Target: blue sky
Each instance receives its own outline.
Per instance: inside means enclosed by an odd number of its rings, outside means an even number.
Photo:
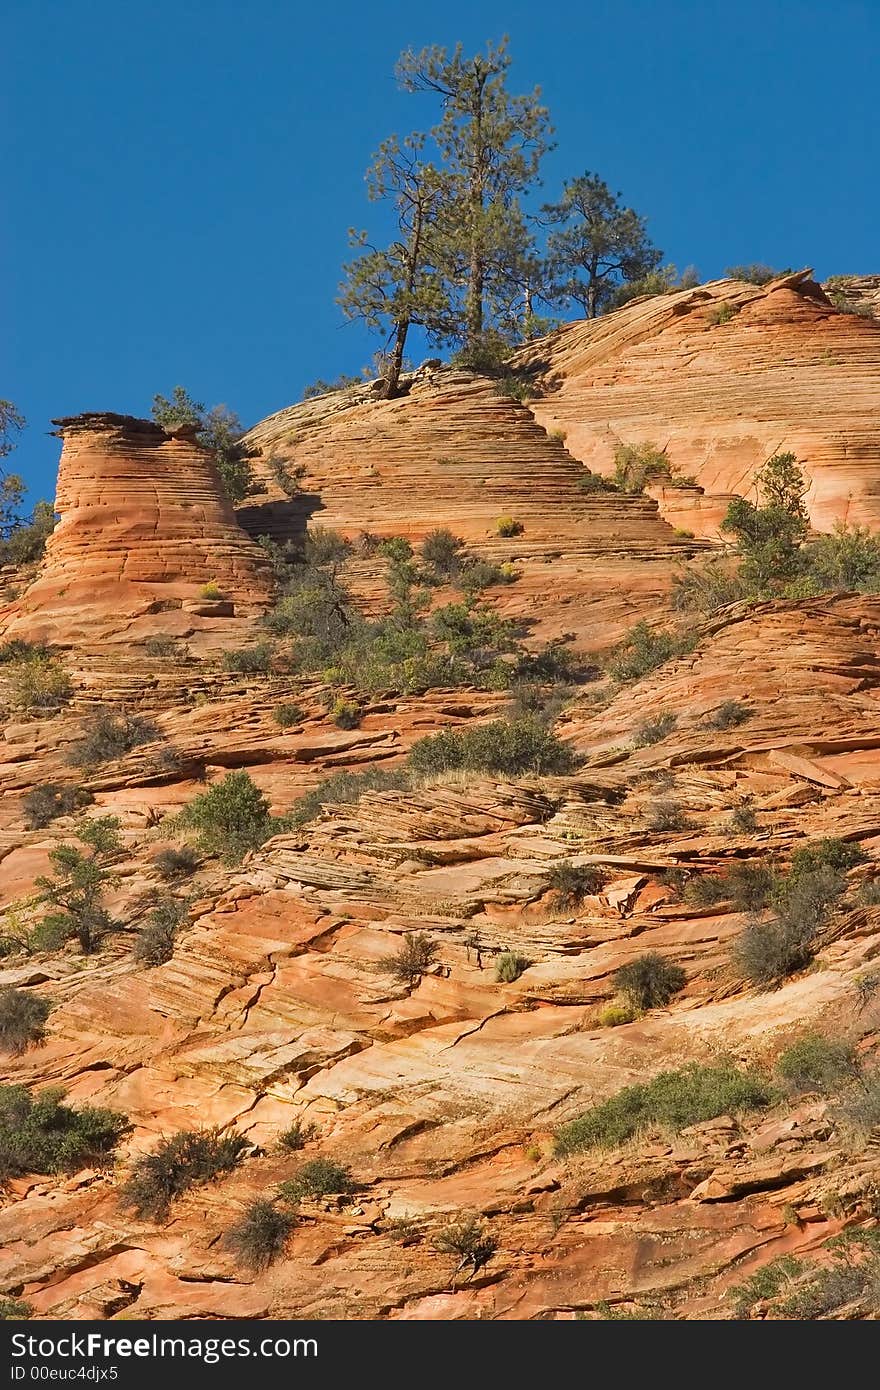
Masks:
[[[293,401],[310,380],[361,369],[376,345],[358,326],[345,326],[334,302],[349,225],[375,226],[362,179],[372,151],[385,136],[431,123],[430,98],[398,93],[391,74],[401,48],[462,40],[471,51],[509,32],[515,93],[541,85],[556,128],[557,150],[545,161],[542,197],[556,197],[564,177],[594,169],[648,218],[654,240],[679,267],[692,263],[709,279],[736,261],[815,267],[817,274],[880,270],[876,77],[880,45],[878,0],[666,0],[557,0],[557,4],[448,0],[443,4],[205,0],[5,0],[0,122],[4,192],[0,223],[7,329],[0,344],[0,395],[16,401],[30,425],[12,462],[39,495],[52,495],[59,443],[46,435],[51,417],[96,408],[148,415],[153,394],[183,383],[199,400],[229,403],[248,424]]]

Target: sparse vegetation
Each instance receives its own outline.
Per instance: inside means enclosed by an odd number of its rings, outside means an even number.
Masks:
[[[673,798],[658,798],[649,803],[646,812],[646,827],[654,833],[665,833],[689,829],[690,823],[684,809],[680,803]]]
[[[72,698],[73,688],[70,678],[63,666],[54,658],[44,655],[36,655],[10,662],[6,674],[6,695],[12,708],[31,712],[58,710]]]
[[[46,1088],[35,1096],[23,1085],[0,1085],[0,1181],[30,1173],[42,1174],[74,1173],[88,1166],[102,1167],[108,1163],[116,1146],[129,1127],[126,1117],[118,1112],[85,1105],[74,1109],[63,1104],[64,1092],[62,1088]]]
[[[546,878],[546,889],[555,893],[557,903],[560,908],[575,908],[581,904],[585,898],[598,892],[602,888],[603,878],[601,870],[595,865],[576,865],[570,860],[564,860],[553,866]]]
[[[18,1055],[24,1052],[31,1046],[42,1042],[45,1037],[45,1024],[52,1007],[51,1001],[31,990],[7,986],[0,988],[0,1052]]]
[[[148,915],[146,923],[137,936],[134,947],[134,956],[137,962],[150,968],[162,965],[172,958],[178,933],[188,914],[187,903],[181,899],[167,897],[156,905]]]
[[[301,707],[293,702],[284,702],[275,707],[272,713],[273,721],[282,728],[290,728],[303,722],[306,717]]]
[[[355,804],[366,793],[408,789],[411,784],[411,775],[406,767],[387,768],[379,767],[366,768],[358,772],[341,771],[325,778],[297,801],[290,815],[291,822],[297,826],[305,825],[316,818],[325,807],[337,804]]]
[[[352,730],[359,727],[362,720],[362,712],[360,706],[353,702],[342,699],[338,699],[334,704],[331,711],[332,722],[339,728],[343,730]]]
[[[22,798],[22,807],[26,826],[30,829],[42,829],[58,818],[70,815],[93,803],[95,797],[85,788],[76,784],[45,783],[36,785]]]
[[[634,746],[639,747],[650,746],[662,741],[677,727],[677,715],[671,711],[663,711],[653,718],[640,722],[636,727],[633,739]]]
[[[500,983],[511,983],[517,980],[532,963],[527,957],[514,951],[504,951],[497,957],[495,969],[495,980]]]
[[[801,1273],[804,1267],[802,1263],[790,1256],[783,1256],[758,1269],[741,1284],[733,1286],[729,1291],[728,1296],[735,1301],[736,1310],[738,1317],[745,1317],[760,1302],[765,1302],[779,1295],[793,1279]]]
[[[443,730],[418,741],[412,747],[408,764],[414,773],[429,776],[455,769],[517,776],[527,772],[549,775],[571,771],[576,765],[576,758],[570,749],[541,723],[532,718],[512,721],[496,721],[471,727]]]
[[[443,1227],[434,1238],[435,1248],[441,1253],[458,1257],[457,1273],[469,1266],[474,1275],[488,1263],[497,1250],[497,1242],[484,1225],[474,1216],[466,1216]]]
[[[757,1072],[745,1071],[726,1063],[707,1066],[692,1063],[680,1069],[662,1072],[646,1083],[626,1087],[608,1100],[593,1107],[582,1117],[559,1130],[557,1147],[564,1154],[587,1148],[610,1148],[656,1127],[677,1132],[690,1125],[722,1115],[763,1108],[773,1100],[773,1091],[766,1079]]]
[[[49,859],[55,874],[51,876],[39,876],[35,881],[43,902],[57,910],[46,914],[30,936],[31,946],[37,949],[56,949],[70,939],[77,941],[83,954],[91,953],[104,935],[117,925],[103,904],[103,894],[111,879],[109,866],[121,848],[118,819],[112,815],[81,820],[75,831],[76,838],[83,849],[71,844],[61,844],[49,852]]]
[[[446,578],[456,574],[461,563],[461,554],[464,544],[463,540],[447,528],[438,528],[428,533],[422,543],[420,549],[423,560],[432,567],[439,576]]]
[[[609,656],[606,665],[609,674],[619,681],[626,682],[638,680],[672,660],[693,651],[696,639],[690,634],[676,633],[667,629],[651,629],[644,619],[635,625]]]
[[[25,1300],[16,1298],[0,1297],[0,1320],[27,1320],[33,1315],[33,1306]]]
[[[777,270],[763,263],[749,263],[727,267],[724,273],[726,278],[734,279],[760,286],[791,272],[788,270]]]
[[[102,710],[81,726],[81,737],[68,754],[68,763],[77,768],[92,769],[123,756],[137,747],[154,741],[162,737],[159,727],[152,719],[123,711],[115,712]]]
[[[512,538],[523,534],[524,530],[524,525],[510,516],[501,516],[496,523],[496,531],[499,536],[503,538]]]
[[[779,1076],[793,1091],[828,1093],[838,1089],[841,1084],[859,1075],[860,1067],[854,1046],[845,1039],[833,1039],[808,1033],[785,1049],[777,1060],[776,1069]]]
[[[402,983],[412,985],[433,965],[439,952],[437,944],[426,933],[407,933],[398,951],[381,963],[381,969]]]
[[[305,1199],[318,1199],[331,1195],[347,1195],[354,1191],[355,1184],[350,1171],[347,1167],[325,1157],[318,1157],[304,1164],[293,1177],[280,1185],[279,1194],[285,1201],[295,1204]]]
[[[316,1136],[317,1130],[313,1123],[297,1119],[279,1134],[277,1144],[280,1152],[294,1152],[302,1150],[308,1142]]]
[[[224,670],[234,673],[254,675],[266,674],[270,672],[272,661],[272,647],[267,643],[259,643],[254,645],[225,651],[222,656],[222,665]]]
[[[267,839],[275,827],[266,798],[245,771],[238,770],[229,773],[186,805],[176,818],[178,828],[195,832],[199,846],[204,852],[217,855],[227,864],[239,862],[248,851],[257,847]]]
[[[728,828],[732,833],[740,835],[752,834],[759,829],[759,821],[756,813],[750,805],[745,803],[737,806],[732,810],[728,824]]]
[[[297,1222],[296,1214],[281,1209],[272,1201],[264,1198],[253,1200],[245,1210],[241,1218],[225,1235],[224,1244],[242,1265],[258,1271],[264,1270],[283,1254],[289,1237]]]
[[[724,700],[711,714],[706,715],[705,724],[712,729],[722,731],[737,727],[747,721],[752,715],[752,711],[743,703],[734,699]]]
[[[202,1131],[180,1131],[172,1137],[163,1139],[155,1150],[136,1159],[121,1192],[123,1204],[133,1208],[139,1217],[160,1221],[166,1218],[173,1200],[194,1185],[212,1180],[231,1171],[237,1166],[248,1146],[243,1136],[233,1133],[224,1135],[217,1127]]]
[[[880,1069],[876,1068],[864,1074],[858,1085],[837,1108],[834,1114],[835,1121],[855,1147],[863,1147],[880,1124]]]
[[[641,955],[619,968],[614,974],[613,981],[615,989],[631,1006],[634,1010],[639,1012],[654,1008],[665,1007],[676,993],[686,985],[686,972],[679,966],[655,951]]]
[[[153,858],[152,863],[164,881],[170,881],[191,876],[198,869],[200,862],[200,856],[189,846],[183,846],[179,848],[169,847],[159,851]]]
[[[648,442],[637,444],[620,444],[615,448],[613,482],[618,490],[627,494],[633,495],[642,494],[647,483],[657,478],[669,479],[671,472],[669,461],[664,451],[655,444]]]
[[[173,658],[182,656],[182,648],[178,638],[172,634],[155,634],[145,640],[144,645],[145,654],[154,658]]]

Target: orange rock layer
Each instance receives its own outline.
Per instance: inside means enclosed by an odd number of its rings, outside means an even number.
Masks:
[[[211,619],[226,619],[264,604],[270,592],[268,568],[260,551],[239,526],[209,454],[186,432],[169,433],[151,422],[109,413],[92,413],[55,421],[64,443],[57,487],[56,509],[61,519],[48,542],[42,568],[11,614],[6,633],[65,642],[81,639],[125,640],[153,630],[188,632]],[[218,596],[207,600],[201,592],[207,584],[215,585]]]

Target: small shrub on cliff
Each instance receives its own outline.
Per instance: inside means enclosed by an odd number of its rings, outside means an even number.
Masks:
[[[435,1248],[441,1253],[455,1256],[458,1260],[457,1272],[469,1267],[474,1275],[488,1263],[497,1250],[497,1242],[484,1225],[473,1215],[449,1223],[439,1231],[434,1240]]]
[[[331,717],[334,724],[342,730],[352,730],[360,726],[362,716],[362,712],[359,706],[353,702],[342,699],[338,699],[334,704],[331,711]]]
[[[880,1124],[880,1068],[875,1068],[864,1076],[857,1087],[835,1111],[833,1118],[848,1140],[857,1148],[867,1144]]]
[[[276,1259],[283,1254],[289,1237],[297,1222],[295,1214],[281,1209],[268,1199],[256,1199],[246,1209],[240,1220],[229,1230],[224,1238],[224,1244],[242,1265],[257,1271],[265,1270]]]
[[[402,983],[412,985],[435,963],[439,949],[437,945],[426,933],[407,933],[398,951],[380,963],[380,968]]]
[[[495,978],[498,983],[512,983],[517,980],[532,963],[530,959],[520,953],[512,951],[504,951],[497,957],[495,968]]]
[[[290,728],[303,722],[306,716],[300,706],[293,702],[285,702],[276,706],[272,713],[273,720],[281,728]]]
[[[417,741],[410,752],[410,766],[415,773],[428,776],[459,769],[480,772],[494,772],[514,776],[527,772],[548,774],[569,772],[576,766],[576,758],[570,749],[541,723],[532,718],[512,721],[495,721],[470,728],[450,729]]]
[[[802,555],[806,571],[817,591],[877,593],[880,589],[880,538],[866,528],[854,527],[838,524],[831,534],[824,534],[804,547]]]
[[[653,443],[646,442],[641,444],[619,444],[615,450],[613,482],[618,490],[630,494],[641,494],[649,481],[656,477],[670,477],[670,464],[665,452]]]
[[[687,902],[702,906],[709,906],[720,902],[729,901],[736,912],[755,912],[765,907],[776,890],[778,882],[777,875],[766,865],[746,862],[734,864],[727,873],[717,876],[701,874],[689,880],[684,889],[684,897]]]
[[[154,967],[165,963],[172,958],[179,929],[187,917],[187,903],[183,900],[169,897],[158,903],[149,914],[145,925],[139,932],[134,945],[134,957],[137,962],[148,967]]]
[[[775,1297],[803,1270],[803,1264],[790,1256],[783,1256],[758,1269],[741,1284],[732,1287],[727,1294],[735,1301],[736,1312],[739,1317],[746,1317],[755,1305]]]
[[[11,707],[32,712],[56,709],[65,704],[72,698],[73,690],[70,678],[64,668],[54,659],[44,656],[36,656],[25,660],[12,662],[6,674],[7,696]]]
[[[261,643],[253,646],[228,650],[223,653],[222,660],[223,669],[229,672],[244,674],[266,674],[271,670],[272,648],[268,643]]]
[[[27,1320],[33,1315],[33,1306],[24,1300],[14,1298],[0,1297],[0,1320]]]
[[[248,1146],[243,1136],[236,1134],[222,1134],[218,1127],[203,1131],[180,1131],[171,1138],[163,1139],[152,1153],[142,1155],[135,1162],[121,1192],[123,1204],[132,1207],[140,1217],[161,1220],[165,1218],[174,1199],[195,1184],[212,1180],[236,1167]]]
[[[683,1068],[662,1072],[646,1083],[628,1086],[607,1100],[591,1108],[580,1118],[563,1127],[557,1137],[557,1149],[564,1154],[588,1148],[604,1148],[616,1146],[655,1127],[678,1131],[693,1124],[723,1115],[763,1108],[773,1100],[775,1094],[766,1079],[758,1073],[741,1070],[730,1064],[707,1066],[691,1063]]]
[[[272,832],[273,824],[268,801],[246,772],[238,770],[228,774],[186,805],[176,819],[177,826],[195,831],[199,845],[205,852],[219,855],[225,863],[236,863],[250,850],[262,844]]]
[[[815,925],[802,923],[789,919],[778,919],[768,922],[750,922],[733,944],[732,957],[734,965],[748,982],[762,988],[769,988],[782,982],[785,978],[808,965],[813,957],[813,941],[815,934]]]
[[[169,847],[158,852],[153,858],[152,863],[163,880],[170,881],[191,876],[197,869],[200,863],[199,855],[191,848],[187,846],[179,848]]]
[[[214,581],[209,581],[202,586],[200,592],[200,596],[203,600],[212,601],[222,600],[224,596],[223,592],[219,585]]]
[[[555,893],[557,904],[562,908],[574,908],[580,905],[586,897],[597,893],[602,886],[603,878],[600,868],[590,865],[575,865],[571,860],[565,860],[553,866],[546,878],[546,888]]]
[[[91,953],[104,935],[117,925],[103,904],[104,889],[111,882],[110,865],[121,848],[118,818],[111,816],[83,819],[74,830],[79,845],[60,844],[48,854],[54,873],[36,878],[42,902],[55,910],[47,913],[31,934],[31,945],[37,949],[56,949],[72,938],[77,941],[83,954]]]
[[[512,538],[523,534],[525,528],[522,523],[509,516],[501,516],[496,523],[496,531],[499,536],[505,538]]]
[[[129,1127],[127,1117],[117,1112],[85,1105],[74,1109],[63,1104],[64,1091],[60,1088],[46,1088],[34,1096],[25,1086],[1,1085],[0,1090],[0,1180],[30,1173],[47,1174],[78,1171],[87,1166],[102,1166],[108,1162],[113,1150]]]
[[[448,577],[457,573],[461,558],[460,553],[464,545],[464,541],[447,528],[438,528],[427,534],[420,547],[423,560],[432,566],[439,576]]]
[[[325,806],[337,804],[355,804],[366,793],[408,789],[411,784],[410,771],[402,767],[387,769],[375,767],[358,772],[345,771],[332,774],[320,782],[296,802],[290,817],[294,825],[302,826],[315,819]]]
[[[761,286],[790,272],[783,270],[777,270],[763,263],[750,263],[727,267],[724,273],[725,277]]]
[[[639,956],[616,971],[613,980],[616,991],[630,1003],[634,1010],[641,1011],[666,1006],[674,995],[682,989],[686,982],[686,973],[681,967],[656,952],[650,952]]]
[[[50,649],[43,644],[30,642],[19,638],[14,638],[0,644],[0,665],[14,664],[31,660],[44,659],[49,659],[51,655]]]
[[[29,1046],[41,1042],[45,1036],[45,1023],[53,1006],[50,1001],[32,991],[9,986],[0,988],[0,1051],[17,1055],[26,1051]]]
[[[662,741],[674,730],[677,724],[677,716],[671,711],[660,712],[656,717],[643,721],[636,726],[633,738],[634,747],[641,747],[650,746]]]
[[[302,1150],[308,1142],[316,1136],[317,1132],[316,1126],[312,1123],[298,1119],[280,1133],[277,1142],[278,1149],[282,1152],[294,1152]]]
[[[693,650],[695,638],[688,634],[679,634],[666,629],[653,629],[643,620],[636,624],[612,652],[606,664],[608,672],[617,680],[625,682],[638,680],[670,661]]]
[[[791,860],[791,873],[796,876],[811,873],[817,870],[828,869],[840,873],[866,861],[866,855],[858,843],[845,841],[839,838],[829,837],[802,846],[793,852]]]
[[[810,1034],[797,1040],[780,1055],[776,1064],[777,1073],[793,1091],[817,1091],[823,1093],[836,1090],[842,1083],[859,1075],[860,1066],[854,1046],[846,1040],[837,1040]]]
[[[144,643],[145,655],[156,658],[174,658],[182,655],[183,651],[177,637],[173,634],[156,634],[146,639]]]
[[[706,716],[705,723],[708,728],[721,731],[730,729],[739,726],[750,718],[752,713],[748,706],[737,700],[732,699],[723,701],[711,714]]]
[[[354,1190],[355,1185],[349,1169],[345,1166],[326,1158],[316,1158],[303,1165],[293,1177],[279,1186],[279,1195],[286,1201],[295,1204],[306,1198],[320,1198],[327,1195],[348,1194]]]
[[[68,753],[68,760],[71,765],[79,768],[90,769],[121,757],[137,747],[154,741],[162,737],[160,729],[152,719],[123,712],[101,711],[81,727],[81,738]]]
[[[646,824],[648,829],[655,833],[664,833],[687,830],[690,824],[685,811],[681,804],[672,798],[658,798],[649,804],[646,813]]]
[[[93,803],[94,797],[87,789],[78,785],[49,783],[35,785],[22,799],[22,806],[26,825],[30,829],[43,829],[60,816],[67,816]]]

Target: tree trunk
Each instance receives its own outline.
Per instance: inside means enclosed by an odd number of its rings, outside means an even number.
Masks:
[[[403,366],[405,345],[409,327],[409,319],[398,322],[396,329],[394,345],[390,358],[383,393],[383,398],[392,399],[397,395]]]

